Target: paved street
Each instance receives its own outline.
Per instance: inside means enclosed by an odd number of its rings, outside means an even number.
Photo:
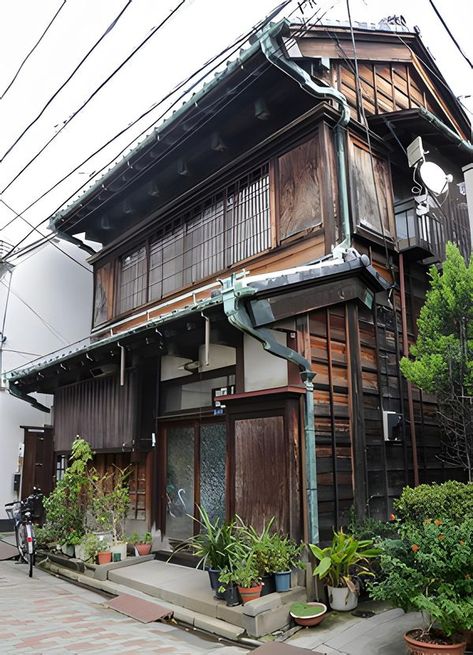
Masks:
[[[0,619],[1,625],[0,654],[4,655],[12,653],[20,654],[49,655],[93,653],[104,655],[146,655],[150,654],[183,655],[196,655],[208,653],[212,655],[242,655],[248,652],[244,649],[223,645],[192,631],[161,623],[143,624],[102,606],[105,598],[98,594],[61,580],[39,570],[35,570],[33,579],[28,579],[26,566],[10,561],[0,562]]]

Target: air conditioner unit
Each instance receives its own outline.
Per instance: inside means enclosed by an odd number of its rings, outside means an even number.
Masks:
[[[400,413],[393,411],[383,411],[383,427],[384,441],[389,442],[397,441],[401,441],[401,430],[403,417]]]

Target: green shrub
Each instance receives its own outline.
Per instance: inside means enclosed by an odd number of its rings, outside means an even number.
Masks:
[[[380,560],[383,577],[370,585],[370,594],[373,599],[388,601],[406,611],[420,611],[427,618],[424,633],[429,633],[435,623],[446,636],[451,636],[473,629],[473,519],[468,519],[459,525],[452,521],[437,519],[427,519],[417,523],[409,522],[399,525],[401,540],[397,542],[387,541]]]
[[[468,518],[473,518],[473,484],[454,481],[449,481],[442,484],[422,484],[415,488],[405,487],[402,494],[395,504],[396,517],[402,521],[417,523],[429,519],[435,519],[450,520],[456,523],[460,523]]]
[[[55,488],[43,501],[45,512],[45,526],[52,541],[56,541],[61,545],[66,544],[77,543],[85,532],[85,516],[90,494],[89,483],[87,473],[88,462],[92,459],[92,452],[89,444],[83,439],[77,437],[72,444],[72,453],[69,461],[70,463],[65,472],[62,480],[58,481]]]
[[[370,540],[375,542],[380,539],[389,538],[397,538],[398,534],[395,522],[386,522],[370,517],[359,519],[355,513],[354,508],[353,507],[349,514],[348,531],[357,541]]]

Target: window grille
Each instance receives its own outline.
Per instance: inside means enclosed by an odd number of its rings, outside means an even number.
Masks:
[[[153,300],[157,300],[181,288],[217,274],[232,265],[270,248],[269,169],[265,164],[207,198],[184,213],[163,224],[150,241],[148,263],[146,259],[146,247],[144,246],[122,258],[121,265],[119,309],[121,313]]]
[[[56,482],[58,482],[63,479],[64,475],[67,465],[67,459],[65,454],[59,454],[56,459]]]
[[[128,254],[121,259],[120,276],[120,313],[134,308],[146,302],[147,289],[146,288],[147,265],[146,258],[146,248],[143,246],[137,250]]]

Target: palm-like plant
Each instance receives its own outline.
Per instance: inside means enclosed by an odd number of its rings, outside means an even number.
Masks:
[[[352,535],[346,534],[342,529],[334,533],[331,545],[323,549],[313,544],[309,545],[311,552],[319,562],[313,573],[323,579],[327,578],[330,587],[347,587],[354,592],[356,588],[352,580],[352,576],[372,576],[373,574],[367,565],[369,559],[377,557],[381,554],[381,549],[373,547],[373,540],[357,540]]]
[[[190,545],[194,554],[200,558],[197,567],[210,568],[218,570],[222,570],[228,566],[229,556],[229,550],[234,540],[234,522],[224,522],[218,517],[212,520],[205,508],[199,506],[199,519],[194,519],[199,523],[200,530],[198,534],[190,538],[185,545]]]

